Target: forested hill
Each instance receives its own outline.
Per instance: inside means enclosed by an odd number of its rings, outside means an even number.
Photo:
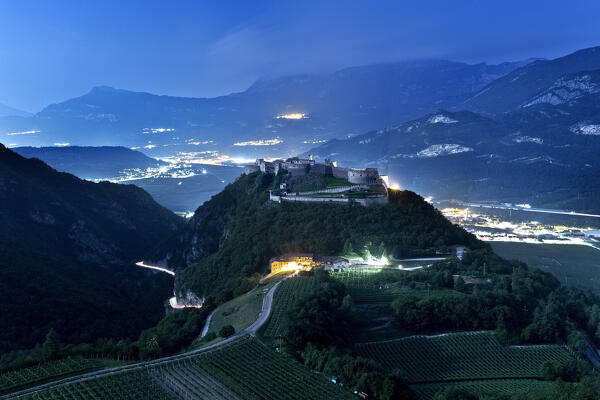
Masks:
[[[89,342],[101,337],[133,337],[162,317],[162,303],[170,292],[170,281],[139,270],[133,264],[141,255],[177,231],[183,224],[181,219],[155,202],[149,194],[135,186],[88,182],[66,173],[60,173],[38,160],[24,158],[0,144],[0,274],[0,316],[0,352],[30,346],[41,341],[49,328],[54,327],[66,342]]]
[[[384,252],[398,258],[434,255],[438,251],[449,252],[449,246],[459,244],[475,247],[484,246],[464,230],[453,225],[419,196],[410,191],[396,191],[390,194],[390,201],[388,205],[363,207],[355,204],[274,203],[268,200],[268,189],[278,187],[281,176],[266,175],[259,172],[241,177],[199,208],[184,230],[155,258],[161,258],[168,254],[170,264],[182,272],[177,274],[176,289],[182,297],[188,289],[199,295],[214,295],[220,301],[244,292],[255,283],[259,275],[267,272],[269,258],[288,252],[310,252],[322,255],[335,255],[351,251],[362,254],[367,250],[377,256]]]

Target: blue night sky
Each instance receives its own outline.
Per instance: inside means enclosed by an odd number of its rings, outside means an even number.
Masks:
[[[474,1],[341,1],[150,1],[13,1],[0,1],[0,102],[35,113],[45,105],[81,95],[97,85],[108,85],[126,89],[179,96],[210,97],[246,89],[255,79],[294,73],[321,73],[355,65],[420,58],[442,58],[460,61],[493,63],[537,57],[554,58],[582,48],[600,45],[600,1]]]

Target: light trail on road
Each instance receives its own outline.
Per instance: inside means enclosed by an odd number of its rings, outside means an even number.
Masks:
[[[170,274],[170,275],[175,276],[175,272],[163,267],[146,264],[142,261],[140,261],[135,264],[140,267],[154,270]],[[174,296],[169,299],[169,303],[171,307],[175,309],[194,308],[202,308],[202,304],[190,305],[182,305],[177,303],[177,298]]]
[[[143,261],[140,261],[135,264],[140,267],[141,267],[155,270],[167,273],[173,276],[175,275],[175,272],[163,267],[149,265],[144,263]]]

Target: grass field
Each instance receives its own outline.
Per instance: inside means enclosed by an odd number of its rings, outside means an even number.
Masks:
[[[469,332],[430,336],[414,336],[391,341],[364,343],[356,345],[356,350],[360,355],[377,360],[388,370],[397,370],[410,383],[432,383],[482,379],[506,379],[527,378],[532,379],[541,378],[540,365],[551,360],[563,363],[573,359],[566,347],[558,345],[528,346],[512,347],[502,345],[492,332]]]
[[[587,246],[579,245],[545,244],[536,244],[512,242],[490,242],[491,246],[497,254],[506,259],[516,259],[524,262],[531,266],[551,273],[559,279],[561,284],[599,291],[600,287],[600,250]]]
[[[261,310],[264,297],[274,284],[286,277],[289,273],[280,273],[270,277],[253,290],[241,296],[235,298],[223,304],[216,309],[210,323],[208,333],[213,332],[218,336],[220,329],[226,325],[232,325],[238,333],[252,324],[259,316]],[[222,338],[218,338],[209,342],[203,342],[196,340],[191,346],[195,348],[200,346],[212,344],[222,340]]]

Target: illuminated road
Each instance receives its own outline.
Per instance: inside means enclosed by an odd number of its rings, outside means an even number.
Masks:
[[[274,293],[282,281],[279,281],[271,288],[263,300],[262,310],[257,320],[247,328],[230,337],[219,342],[199,349],[189,351],[179,354],[150,361],[131,364],[125,366],[109,368],[77,376],[66,378],[36,386],[6,395],[0,396],[1,400],[16,399],[32,396],[33,394],[79,382],[82,382],[102,377],[154,367],[177,360],[182,360],[191,358],[201,353],[215,351],[220,347],[235,340],[247,335],[255,335],[257,330],[265,323],[271,312]]]
[[[175,276],[175,272],[163,267],[146,264],[142,261],[138,261],[136,265],[143,268],[150,269],[170,274],[170,275]],[[189,305],[178,305],[176,297],[170,297],[169,302],[170,306],[175,309],[194,308],[201,308],[203,304]]]
[[[146,264],[142,261],[140,261],[136,263],[137,266],[149,269],[151,269],[167,273],[173,276],[175,275],[175,272],[166,268],[158,266],[154,266]]]

